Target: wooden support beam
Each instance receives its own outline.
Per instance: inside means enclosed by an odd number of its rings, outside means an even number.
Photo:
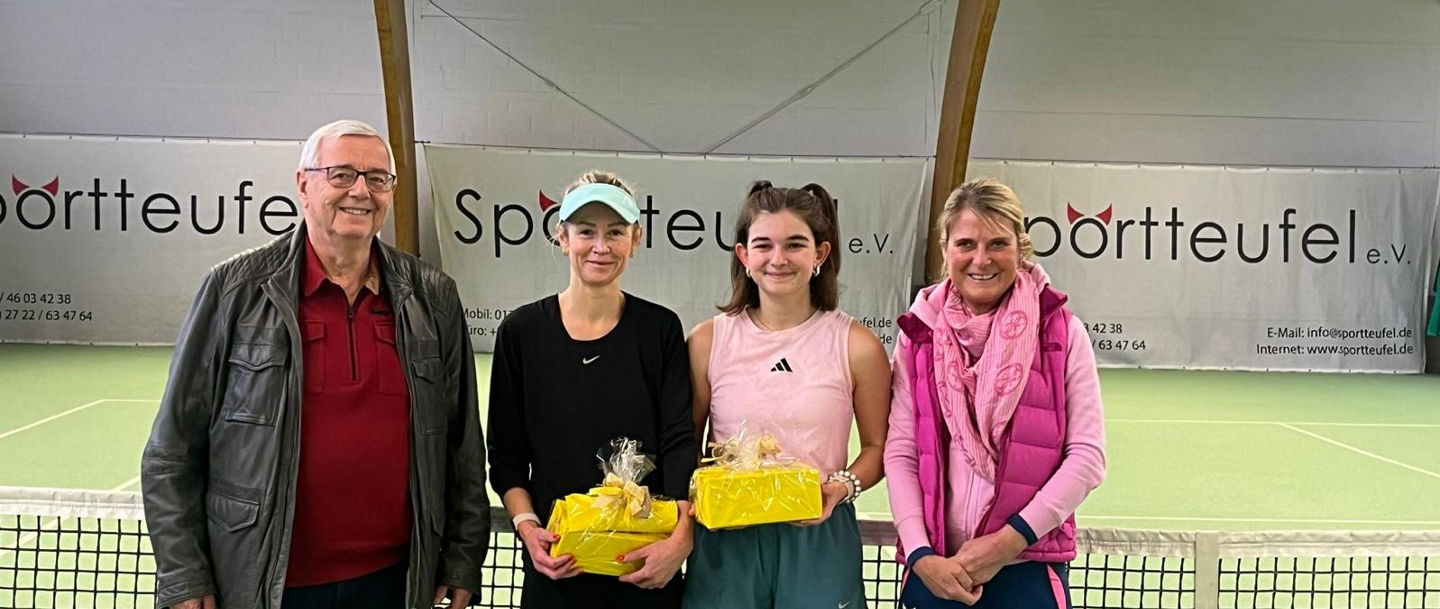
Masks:
[[[395,244],[400,250],[419,256],[418,205],[413,109],[407,27],[404,0],[374,0],[374,4],[385,93],[389,142],[394,153],[396,165],[394,171],[399,178],[394,192]]]
[[[965,181],[976,106],[991,37],[1001,0],[960,0],[956,15],[942,105],[926,238],[926,282],[936,282],[943,276],[942,249],[938,240],[938,219],[949,193]]]

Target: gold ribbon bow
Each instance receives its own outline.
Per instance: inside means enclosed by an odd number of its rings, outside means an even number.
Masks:
[[[713,456],[702,461],[734,469],[755,469],[780,462],[780,448],[778,440],[771,433],[748,434],[743,430],[722,442],[713,442],[709,444]]]
[[[632,480],[625,480],[613,473],[607,473],[601,487],[595,488],[592,492],[597,495],[594,505],[598,508],[605,509],[621,508],[626,510],[633,518],[647,518],[651,515],[652,500],[648,488],[639,485]]]

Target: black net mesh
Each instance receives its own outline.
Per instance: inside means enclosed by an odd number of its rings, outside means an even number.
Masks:
[[[128,609],[153,607],[155,566],[137,500],[131,517],[109,518],[0,514],[0,608],[28,609],[35,608]],[[1440,609],[1440,556],[1359,556],[1346,557],[1267,557],[1218,560],[1218,589],[1207,596],[1222,609],[1348,609],[1377,608]],[[1143,551],[1087,551],[1086,545],[1099,539],[1094,531],[1082,537],[1081,554],[1070,564],[1070,592],[1075,607],[1187,609],[1197,606],[1196,558],[1147,554]],[[476,603],[484,607],[518,608],[523,577],[521,557],[523,551],[507,517],[498,509],[492,514],[493,534]],[[862,579],[871,607],[896,607],[905,570],[895,561],[894,532],[890,522],[865,520],[861,524],[863,547]],[[1100,534],[1131,535],[1130,531],[1107,531]],[[50,513],[65,513],[62,504]]]

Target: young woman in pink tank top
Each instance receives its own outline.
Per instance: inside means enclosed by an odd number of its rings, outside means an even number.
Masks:
[[[732,298],[719,315],[696,326],[689,339],[697,433],[703,447],[707,422],[710,441],[724,441],[741,428],[774,434],[785,454],[822,470],[823,514],[814,521],[711,531],[697,525],[694,550],[689,562],[685,607],[712,608],[804,607],[857,609],[865,606],[861,575],[861,542],[853,502],[858,493],[880,482],[890,396],[890,368],[882,345],[873,333],[838,309],[839,237],[834,201],[822,187],[812,183],[800,189],[777,188],[762,180],[752,185],[737,221],[732,276]],[[861,449],[852,462],[848,454],[851,420],[858,422]]]

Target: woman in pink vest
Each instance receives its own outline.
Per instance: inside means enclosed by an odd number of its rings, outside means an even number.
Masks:
[[[1105,469],[1103,408],[1095,359],[1085,326],[1064,306],[1066,301],[1033,258],[1033,245],[1024,229],[1022,205],[1010,188],[990,178],[969,181],[950,195],[939,221],[947,279],[921,291],[899,323],[902,333],[894,355],[893,395],[884,457],[892,509],[908,571],[901,601],[907,607],[1070,608],[1066,565],[1076,555],[1074,512],[1090,491],[1102,482]]]
[[[834,201],[824,189],[812,183],[800,189],[774,187],[763,180],[752,185],[736,223],[735,257],[731,267],[732,299],[717,316],[698,325],[689,338],[696,430],[702,434],[708,421],[712,441],[724,441],[742,428],[774,434],[784,454],[822,470],[823,514],[818,520],[712,531],[696,526],[694,551],[688,559],[686,609],[752,609],[778,607],[789,609],[860,609],[866,606],[861,576],[861,540],[853,502],[859,492],[880,482],[891,375],[883,347],[872,332],[838,309],[840,252]],[[848,451],[852,420],[858,424],[861,449],[852,461]]]

